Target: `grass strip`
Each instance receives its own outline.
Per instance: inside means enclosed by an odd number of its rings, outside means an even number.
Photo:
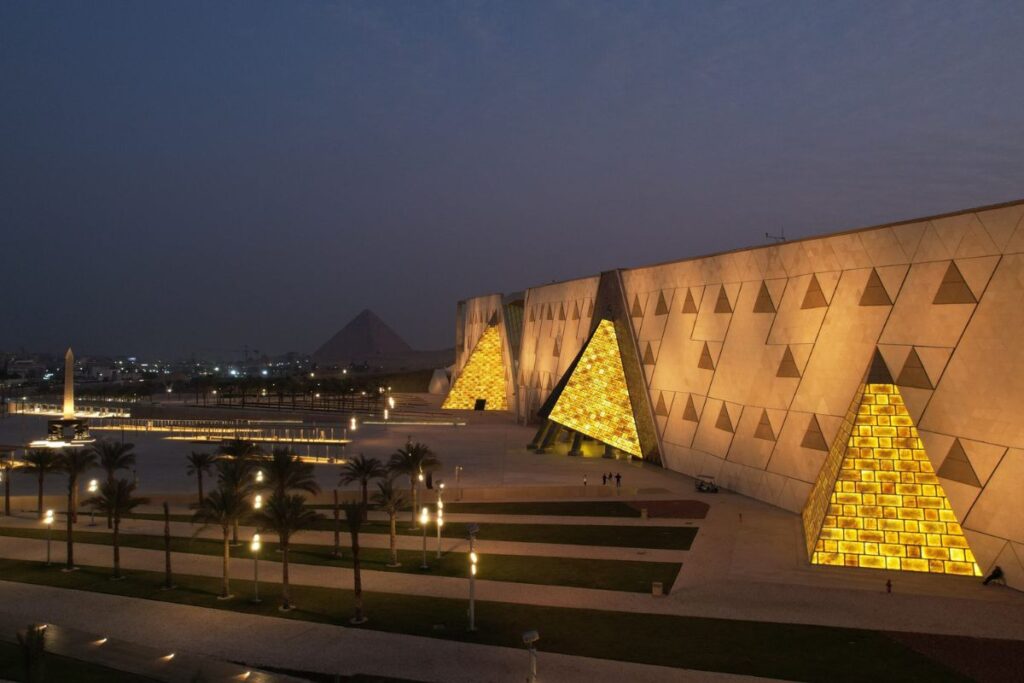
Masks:
[[[840,683],[923,681],[930,683],[961,682],[970,680],[878,631],[818,626],[551,607],[477,601],[477,632],[466,632],[466,600],[382,593],[364,593],[364,610],[370,620],[360,628],[466,642],[520,648],[522,631],[539,628],[541,651],[666,666],[804,681]],[[234,582],[235,600],[217,601],[221,579],[176,574],[174,590],[161,590],[162,572],[129,572],[125,581],[109,581],[109,569],[88,566],[70,574],[37,562],[0,559],[0,575],[4,580],[96,592],[233,611],[238,613],[279,617],[345,626],[352,613],[353,595],[349,590],[322,587],[292,586],[292,598],[298,608],[285,614],[277,611],[278,584],[260,585],[262,604],[251,605],[246,581]]]
[[[631,548],[677,550],[688,550],[691,546],[699,527],[588,525],[527,524],[498,524],[486,523],[481,525],[477,538],[483,540]],[[442,534],[445,538],[467,538],[467,523],[455,522],[445,522]],[[388,524],[382,521],[369,521],[363,525],[362,532],[372,534],[388,534]],[[398,526],[398,534],[419,536],[423,531],[410,527],[408,517],[404,515]],[[333,531],[333,519],[325,518],[315,522],[314,530]],[[129,518],[151,520],[163,520],[163,515],[150,513],[136,513]],[[191,522],[191,515],[170,515],[171,521]],[[428,534],[435,530],[430,524]],[[343,519],[341,530],[345,531]]]
[[[479,578],[488,580],[644,593],[649,592],[653,581],[661,581],[669,591],[680,570],[681,563],[652,562],[625,560],[599,560],[535,556],[485,554],[480,556]],[[386,567],[391,558],[388,549],[362,547],[359,555],[363,569],[421,575],[422,551],[398,550],[401,568]],[[320,545],[292,544],[289,555],[290,564],[322,565],[341,567],[352,567],[351,554],[344,545],[340,559],[331,556],[332,547]],[[440,560],[436,559],[435,546],[431,545],[428,551],[429,576],[465,577],[468,569],[467,552],[444,552]],[[171,551],[220,557],[223,550],[221,540],[172,536]],[[121,547],[163,551],[163,536],[121,533]],[[112,545],[112,533],[75,530],[75,542],[97,545]],[[0,527],[0,536],[40,539],[46,539],[46,531],[34,528]],[[277,545],[268,536],[264,541],[260,558],[278,562]],[[246,543],[231,549],[232,557],[247,559],[252,557]],[[66,531],[54,530],[53,540],[59,550],[66,539]]]
[[[641,516],[640,509],[622,501],[584,501],[576,502],[554,501],[519,502],[449,502],[445,501],[445,510],[450,513],[469,514],[536,515],[639,518]],[[318,504],[310,507],[322,510],[331,510],[332,504]],[[435,505],[429,502],[428,506],[433,512]]]
[[[44,681],[63,681],[79,683],[157,683],[155,679],[56,654],[47,651],[42,658],[44,670]],[[9,681],[27,681],[22,649],[20,645],[0,640],[0,680]]]

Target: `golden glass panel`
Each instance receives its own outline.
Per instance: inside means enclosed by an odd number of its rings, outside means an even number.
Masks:
[[[473,410],[478,399],[486,399],[485,410],[507,410],[506,385],[506,378],[501,337],[497,327],[492,325],[486,329],[474,348],[465,366],[442,405],[444,409]]]

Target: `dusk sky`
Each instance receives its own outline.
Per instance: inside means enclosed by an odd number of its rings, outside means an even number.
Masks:
[[[246,345],[272,353],[313,350],[363,308],[372,308],[416,348],[452,346],[455,303],[459,298],[761,243],[767,230],[792,238],[1024,198],[1024,3],[1016,2],[454,2],[7,2],[0,3],[0,232],[3,248],[0,350],[59,350],[71,343],[82,353],[210,356]]]

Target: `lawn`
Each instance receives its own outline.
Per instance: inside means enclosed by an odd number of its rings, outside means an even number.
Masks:
[[[588,501],[574,502],[552,501],[528,502],[445,502],[445,510],[451,513],[470,514],[518,515],[584,516],[637,518],[641,516],[640,509],[622,501]],[[311,506],[323,510],[330,510],[332,506],[328,504]],[[433,512],[435,505],[431,502],[428,506]]]
[[[155,683],[155,679],[112,669],[99,665],[46,652],[43,657],[45,671],[43,681],[85,683]],[[25,671],[22,650],[19,644],[0,641],[0,680],[9,681],[25,681]]]
[[[484,540],[632,548],[679,550],[689,550],[699,527],[634,526],[602,525],[516,524],[487,524],[479,524],[478,539]],[[459,522],[446,522],[443,528],[443,536],[447,538],[467,538],[467,524]],[[363,533],[376,534],[388,534],[388,524],[382,521],[370,521],[363,525]],[[398,534],[419,536],[422,531],[410,528],[408,515],[403,515],[399,521]],[[315,529],[328,531],[334,528],[333,518],[326,517],[316,522]],[[138,519],[163,520],[162,514],[140,513],[129,516]],[[171,521],[191,521],[190,515],[171,515]],[[429,525],[428,534],[433,535],[433,526]],[[345,531],[345,521],[341,520],[342,530]]]
[[[850,682],[915,681],[937,683],[969,680],[880,632],[831,627],[603,611],[477,601],[477,632],[465,631],[466,600],[379,593],[364,593],[365,611],[371,620],[362,628],[509,647],[522,648],[521,632],[536,627],[541,633],[541,651],[686,668],[804,681]],[[261,585],[262,605],[249,604],[247,591],[230,601],[217,601],[220,578],[176,575],[177,589],[161,591],[162,573],[132,571],[124,582],[109,581],[109,569],[87,567],[70,574],[33,562],[0,560],[0,573],[5,580],[64,587],[262,615],[344,625],[352,612],[352,591],[319,587],[293,586],[292,599],[300,607],[284,615],[276,610],[277,584]]]
[[[481,556],[478,568],[480,578],[489,580],[634,592],[650,592],[652,581],[661,581],[667,591],[671,588],[681,567],[681,563],[582,559],[572,558],[488,554]],[[362,547],[360,555],[362,568],[370,570],[421,574],[422,551],[399,550],[400,568],[386,567],[391,558],[388,550]],[[351,555],[346,546],[342,546],[343,557],[339,560],[330,556],[331,546],[295,544],[290,549],[290,562],[296,564],[323,565],[351,567]],[[465,577],[468,566],[467,554],[463,552],[444,552],[440,560],[436,560],[436,547],[432,537],[427,551],[431,575]],[[203,538],[171,537],[172,552],[220,556],[223,550],[221,541]],[[164,550],[163,537],[143,534],[121,534],[121,547]],[[102,545],[112,544],[112,534],[75,530],[75,542]],[[0,527],[0,536],[45,539],[47,533],[43,529]],[[277,544],[265,536],[261,558],[278,561]],[[63,557],[64,530],[53,532],[55,557]],[[247,543],[231,549],[232,557],[252,558]],[[342,541],[349,540],[346,533]]]

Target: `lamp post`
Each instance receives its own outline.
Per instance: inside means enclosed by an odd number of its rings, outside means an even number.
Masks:
[[[98,480],[92,479],[89,483],[87,489],[88,493],[92,494],[96,494],[98,490]],[[93,527],[96,526],[95,519],[95,508],[93,508],[91,512],[91,520],[89,526]]]
[[[253,506],[254,510],[260,510],[263,505],[263,500],[261,494],[255,494],[253,502]]]
[[[262,469],[258,469],[255,474],[255,480],[257,484],[262,484],[264,480],[264,473]]]
[[[52,531],[52,527],[54,520],[54,512],[52,509],[48,509],[43,520],[47,528],[47,553],[46,566],[51,566],[51,551]]]
[[[438,487],[436,520],[437,526],[437,552],[436,556],[439,561],[442,555],[442,528],[444,523],[443,514],[444,503],[442,498],[444,490],[444,483],[440,482]]]
[[[477,569],[478,555],[472,550],[473,538],[471,535],[470,540],[470,545],[471,549],[469,553],[470,568],[469,581],[469,631],[475,631],[475,580]]]
[[[253,597],[251,601],[254,604],[258,604],[261,602],[258,591],[258,562],[259,552],[261,548],[260,533],[255,533],[251,541],[250,546],[254,561],[254,590]]]
[[[425,570],[429,569],[429,565],[427,563],[427,527],[429,523],[429,514],[428,507],[422,507],[419,520],[423,531],[423,544],[422,561],[420,569]]]

